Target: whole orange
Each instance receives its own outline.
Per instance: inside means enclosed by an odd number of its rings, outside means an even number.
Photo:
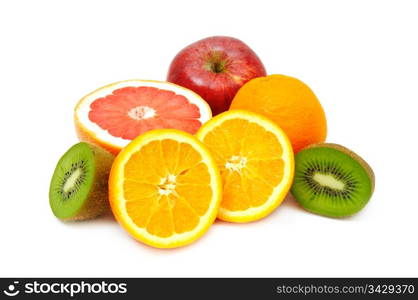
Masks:
[[[271,119],[283,129],[291,141],[294,152],[296,153],[303,148],[311,144],[325,141],[327,133],[327,125],[324,111],[318,99],[309,87],[301,81],[293,77],[282,75],[270,75],[253,79],[242,86],[235,96],[231,104],[230,109],[241,109],[255,112],[263,115]]]

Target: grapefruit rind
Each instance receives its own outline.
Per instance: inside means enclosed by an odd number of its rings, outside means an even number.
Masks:
[[[264,218],[272,212],[282,203],[289,191],[294,177],[294,155],[290,141],[283,130],[269,119],[259,114],[243,110],[231,110],[216,116],[204,124],[198,131],[196,135],[200,141],[204,141],[205,136],[215,128],[219,126],[224,122],[233,119],[241,119],[256,123],[272,133],[276,136],[283,148],[282,159],[287,162],[284,169],[283,179],[280,184],[275,187],[268,200],[265,201],[263,205],[239,211],[233,211],[223,208],[221,204],[217,217],[222,220],[230,222],[244,223],[258,220]]]
[[[222,197],[222,182],[219,170],[212,155],[203,143],[190,134],[174,129],[155,129],[147,132],[139,136],[126,146],[119,154],[114,161],[109,178],[109,198],[112,211],[118,222],[136,239],[151,246],[159,248],[174,248],[187,245],[193,242],[202,236],[209,228],[213,223],[216,218]],[[153,141],[165,139],[173,139],[179,142],[190,144],[202,157],[202,162],[206,164],[211,177],[212,199],[205,215],[201,216],[199,223],[192,231],[185,232],[180,234],[176,233],[168,237],[161,237],[151,234],[144,228],[138,227],[127,213],[125,204],[126,202],[123,191],[124,173],[124,167],[133,153],[138,151],[144,146]]]
[[[75,107],[74,119],[76,128],[76,132],[80,140],[92,143],[106,149],[115,154],[116,154],[132,140],[129,140],[114,136],[89,119],[90,105],[99,98],[110,95],[114,90],[126,87],[139,87],[143,86],[148,87],[153,87],[164,90],[168,90],[185,97],[192,104],[196,105],[199,109],[200,113],[200,118],[198,120],[203,124],[213,116],[210,108],[206,101],[193,91],[172,83],[159,81],[132,79],[109,84],[94,91],[82,98]]]

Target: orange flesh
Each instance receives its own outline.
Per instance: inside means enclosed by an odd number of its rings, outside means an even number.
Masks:
[[[268,199],[275,187],[282,181],[284,169],[284,162],[281,157],[283,152],[282,146],[274,135],[255,123],[250,122],[246,120],[240,119],[238,120],[227,120],[207,134],[204,139],[204,142],[213,153],[217,164],[220,169],[223,182],[223,199],[221,205],[225,209],[233,211],[245,210],[251,207],[255,207],[263,205]]]
[[[188,144],[168,139],[160,141],[151,141],[130,157],[124,168],[124,194],[126,209],[129,216],[138,227],[146,229],[149,233],[161,237],[165,237],[189,231],[197,226],[201,217],[207,212],[212,198],[212,191],[210,186],[211,178],[208,168],[202,161],[202,156]]]

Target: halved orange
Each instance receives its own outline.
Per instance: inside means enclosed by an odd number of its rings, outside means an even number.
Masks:
[[[94,91],[81,99],[76,106],[74,115],[76,131],[80,140],[95,144],[111,152],[116,154],[133,139],[144,132],[155,129],[169,128],[182,130],[194,134],[203,123],[210,119],[212,115],[209,105],[197,94],[190,90],[172,83],[146,80],[126,80],[107,85]]]
[[[261,115],[241,110],[231,110],[215,117],[206,123],[199,129],[197,136],[209,149],[213,154],[220,170],[223,183],[223,197],[217,218],[232,222],[247,222],[257,220],[266,216],[279,206],[287,194],[291,186],[294,174],[294,157],[291,144],[284,131],[269,119]]]
[[[162,248],[170,248],[182,246],[191,243],[205,233],[214,221],[222,198],[222,185],[219,170],[212,156],[205,146],[195,137],[182,131],[171,129],[156,129],[141,135],[135,139],[122,150],[116,158],[112,167],[109,180],[109,195],[111,207],[116,219],[134,238],[151,246]]]

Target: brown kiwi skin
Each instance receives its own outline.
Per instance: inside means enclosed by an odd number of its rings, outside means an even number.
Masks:
[[[372,185],[372,193],[374,192],[375,184],[375,175],[372,169],[368,163],[361,157],[355,153],[351,150],[341,145],[333,143],[315,143],[317,144],[312,144],[308,146],[301,150],[318,147],[323,147],[323,146],[335,149],[345,153],[360,163],[368,174],[370,178]]]
[[[110,207],[108,199],[108,180],[111,167],[115,156],[107,151],[90,143],[87,143],[88,145],[94,153],[95,162],[94,163],[96,168],[92,186],[89,195],[89,199],[86,200],[84,206],[73,216],[69,218],[63,219],[63,221],[80,221],[95,218],[110,211]]]

